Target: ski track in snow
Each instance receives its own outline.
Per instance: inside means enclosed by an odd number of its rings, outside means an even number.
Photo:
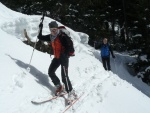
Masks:
[[[85,80],[80,83],[82,84],[77,85],[75,88],[78,95],[82,94],[80,93],[86,91],[82,97],[79,101],[77,105],[76,103],[73,107],[74,107],[76,112],[79,110],[81,105],[85,102],[87,102],[85,101],[93,96],[97,96],[101,99],[97,100],[97,102],[103,102],[104,98],[102,97],[103,93],[102,95],[100,92],[103,87],[103,83],[108,80],[111,76],[112,75],[108,73],[112,73],[110,72],[102,71],[98,72],[101,73],[105,75],[104,77],[100,78],[99,75],[100,74],[94,75],[93,76],[94,72],[93,74],[91,73],[92,76],[88,78],[84,79]],[[54,106],[56,103],[56,106],[60,104],[60,105],[64,105],[65,103],[64,104],[64,99],[60,97],[60,98],[57,99],[52,101],[53,102],[49,102],[52,103],[48,106],[52,106],[50,105],[54,104],[51,108],[55,108],[55,106]],[[104,95],[104,96],[106,99],[107,95],[108,91],[106,91]],[[61,113],[63,109],[64,108],[60,109],[61,110],[56,112]],[[115,81],[114,83],[111,84],[115,86],[116,86],[116,85]],[[47,108],[42,108],[46,111]],[[82,87],[83,85],[84,87],[84,88]],[[89,83],[90,81],[90,85]],[[68,112],[70,112],[69,110]],[[97,84],[98,83],[100,84]],[[96,90],[93,90],[94,89]]]

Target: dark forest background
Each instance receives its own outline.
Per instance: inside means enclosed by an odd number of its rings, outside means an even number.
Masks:
[[[89,44],[92,46],[101,42],[104,37],[107,37],[115,50],[120,51],[127,51],[132,50],[132,55],[138,54],[137,63],[132,63],[131,67],[136,71],[136,73],[142,72],[141,67],[146,67],[150,66],[150,0],[1,0],[2,3],[11,9],[25,14],[32,15],[41,15],[43,11],[49,11],[50,15],[49,17],[54,19],[71,28],[76,31],[83,32],[89,35],[90,41],[89,39]],[[139,59],[141,55],[147,55],[148,62],[144,63]],[[150,70],[148,75],[150,77]]]

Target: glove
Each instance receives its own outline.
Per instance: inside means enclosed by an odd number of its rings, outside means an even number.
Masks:
[[[39,25],[39,29],[40,27],[42,30],[43,26],[43,23],[40,23]]]
[[[39,39],[42,34],[43,23],[41,22],[39,25],[39,33],[37,37],[38,37]]]
[[[115,58],[114,54],[112,57]]]

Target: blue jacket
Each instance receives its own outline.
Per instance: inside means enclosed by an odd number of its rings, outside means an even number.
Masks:
[[[114,55],[110,45],[108,43],[106,44],[102,44],[100,49],[101,51],[101,57],[110,57],[110,51],[113,58],[114,56]]]
[[[101,52],[101,56],[104,57],[109,57],[110,56],[110,52],[109,45],[107,44],[102,44],[101,49],[100,47]]]

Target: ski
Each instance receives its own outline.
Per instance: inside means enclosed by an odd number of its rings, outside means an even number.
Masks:
[[[79,99],[83,96],[84,92],[76,99],[69,105],[68,105],[62,113],[64,113],[70,108],[78,101],[79,101]]]
[[[53,100],[59,98],[57,97],[62,97],[68,93],[64,93],[62,94],[61,94],[57,96],[53,96],[53,97],[46,100],[40,101],[31,101],[32,103],[36,105],[45,103]]]

